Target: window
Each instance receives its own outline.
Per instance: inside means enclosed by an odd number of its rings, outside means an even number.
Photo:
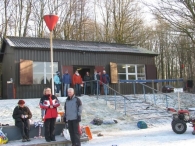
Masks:
[[[51,75],[51,62],[33,62],[33,84],[49,84],[51,80],[52,76]],[[53,73],[54,75],[57,70],[58,72],[58,62],[53,62]]]
[[[118,72],[118,76],[120,80],[144,80],[146,79],[145,74],[145,65],[141,64],[136,64],[138,65],[132,64],[118,64],[118,68],[117,66]]]

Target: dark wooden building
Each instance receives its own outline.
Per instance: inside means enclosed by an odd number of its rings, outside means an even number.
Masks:
[[[102,72],[103,68],[111,77],[111,81],[110,86],[123,94],[132,94],[132,86],[130,83],[126,83],[120,84],[120,89],[119,90],[118,82],[119,79],[135,80],[140,79],[156,79],[157,77],[156,69],[154,59],[158,54],[148,50],[138,47],[127,45],[118,44],[112,43],[92,42],[80,41],[70,41],[53,39],[53,48],[54,52],[53,56],[54,60],[54,72],[59,71],[63,74],[67,69],[72,76],[75,70],[78,70],[82,77],[84,76],[86,71],[89,71],[92,76],[95,68],[98,72]],[[12,96],[15,98],[40,98],[42,95],[43,88],[50,86],[51,75],[50,52],[50,40],[46,38],[6,37],[3,41],[1,49],[2,75],[1,77],[2,81],[2,98],[12,98]],[[9,96],[12,86],[9,86],[10,80],[13,80],[14,86],[13,95]]]

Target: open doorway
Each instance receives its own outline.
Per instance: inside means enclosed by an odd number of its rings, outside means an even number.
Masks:
[[[73,71],[75,72],[77,69],[79,73],[81,76],[83,80],[84,78],[84,77],[87,71],[88,73],[89,71],[89,75],[91,76],[95,73],[94,72],[95,67],[93,66],[73,66]]]

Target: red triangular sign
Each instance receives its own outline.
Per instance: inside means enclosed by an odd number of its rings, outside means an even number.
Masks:
[[[50,31],[52,31],[54,28],[57,22],[59,17],[56,15],[51,14],[49,15],[44,15],[44,20],[46,24]]]

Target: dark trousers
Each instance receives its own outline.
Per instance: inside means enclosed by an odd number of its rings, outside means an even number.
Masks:
[[[29,137],[30,124],[28,119],[25,120],[20,122],[16,122],[15,125],[19,128],[23,139],[28,139]]]
[[[79,122],[76,120],[68,120],[68,129],[69,131],[72,144],[72,145],[77,146],[81,146],[80,139],[79,131],[78,130],[79,126]]]
[[[91,87],[90,86],[86,86],[86,90],[85,88],[86,91],[85,94],[88,95],[92,94],[91,93]]]
[[[81,88],[80,84],[75,84],[76,97],[77,96],[81,96]]]
[[[55,139],[55,128],[56,118],[51,118],[49,119],[45,119],[44,125],[45,129],[45,138],[46,140],[50,140],[54,141]]]
[[[55,84],[56,88],[56,93],[59,93],[61,86],[61,84]]]

